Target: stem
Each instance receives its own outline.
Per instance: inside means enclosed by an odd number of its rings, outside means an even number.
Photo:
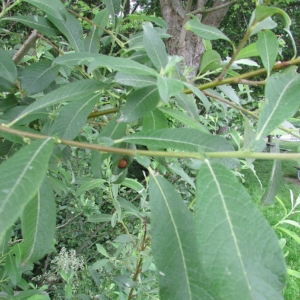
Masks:
[[[220,85],[236,83],[237,84],[242,83],[242,79],[250,78],[256,76],[266,73],[267,73],[267,70],[263,68],[257,70],[246,73],[233,77],[226,78],[221,80],[217,79],[208,83],[206,83],[202,84],[197,87],[199,90],[203,90],[211,88],[213,88]],[[272,70],[277,70],[282,69],[288,66],[300,64],[300,57],[296,58],[289,61],[275,64]],[[183,91],[186,94],[191,94],[192,92],[191,90],[187,89]]]
[[[118,112],[119,110],[118,106],[117,108],[112,108],[108,109],[95,112],[90,113],[88,117],[89,118],[94,118],[96,117],[105,115]]]
[[[218,80],[222,80],[233,63],[235,61],[238,54],[242,49],[250,36],[256,24],[256,21],[253,21],[252,25],[246,33],[238,47],[234,52],[229,62],[223,70],[221,74],[219,75]]]
[[[17,1],[8,7],[5,8],[5,10],[4,8],[0,14],[0,18],[1,18],[10,10],[14,7],[22,2],[22,0],[17,0]]]
[[[243,158],[265,159],[272,160],[276,159],[285,160],[293,160],[297,161],[300,160],[300,153],[265,153],[257,152],[241,151],[219,152],[206,152],[202,155],[198,152],[168,152],[162,151],[140,150],[136,150],[123,148],[119,148],[109,147],[70,140],[63,139],[59,140],[52,136],[48,136],[34,133],[26,132],[10,128],[5,126],[3,123],[0,127],[0,131],[12,134],[19,136],[24,137],[35,139],[40,139],[53,138],[58,143],[70,146],[98,151],[105,153],[111,153],[131,156],[142,155],[152,157],[162,157],[185,158],[193,158],[203,160],[206,158]],[[123,141],[122,139],[115,141],[115,144]]]
[[[206,9],[202,10],[203,9],[198,9],[190,12],[190,14],[196,15],[197,14],[202,14],[211,12],[224,8],[233,4],[238,1],[236,0],[234,0],[230,2],[219,6]]]
[[[15,54],[12,59],[16,65],[20,62],[30,49],[34,43],[38,40],[39,36],[37,30],[33,30],[29,37],[27,39],[17,52]]]

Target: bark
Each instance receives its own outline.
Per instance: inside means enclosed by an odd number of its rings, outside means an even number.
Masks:
[[[162,15],[168,26],[168,32],[172,37],[165,42],[170,55],[178,55],[183,57],[183,64],[188,67],[195,69],[190,74],[191,78],[195,77],[198,71],[201,58],[205,50],[201,39],[190,31],[186,31],[184,40],[179,43],[179,37],[181,36],[182,30],[185,20],[186,12],[180,0],[160,0],[161,10]],[[204,24],[218,27],[226,14],[229,7],[224,8],[207,13],[203,20]],[[207,0],[197,0],[197,9],[203,9]],[[223,0],[215,0],[213,6],[215,8],[232,0],[221,1]],[[197,16],[201,21],[202,15],[198,14]]]

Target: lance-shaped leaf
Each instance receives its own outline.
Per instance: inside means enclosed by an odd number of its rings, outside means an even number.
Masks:
[[[59,20],[54,17],[50,16],[48,16],[48,18],[55,26],[67,39],[76,52],[84,52],[83,31],[81,24],[73,15],[67,12],[66,16],[66,20]]]
[[[31,28],[35,29],[40,33],[47,36],[56,36],[60,33],[59,32],[54,26],[47,18],[36,15],[37,16],[13,16],[5,18],[5,20],[8,20],[21,23]]]
[[[181,93],[176,96],[175,97],[177,104],[182,108],[183,108],[186,113],[195,120],[198,120],[199,116],[198,112],[198,108],[195,102],[195,100],[191,95],[183,94],[185,93]],[[206,96],[202,93],[205,98]]]
[[[277,73],[272,75],[267,79],[267,83],[265,89],[266,102],[263,107],[262,111],[260,115],[257,127],[257,135],[256,140],[259,140],[263,137],[268,134],[283,122],[294,115],[299,108],[300,104],[300,87],[300,74],[294,74],[296,75],[281,73]]]
[[[103,67],[117,71],[119,71],[125,74],[128,74],[133,75],[131,74],[140,75],[152,75],[156,76],[158,75],[156,71],[144,65],[134,61],[127,58],[115,57],[98,54],[94,60],[91,63],[88,68],[88,72],[92,72],[94,70],[98,68]]]
[[[193,32],[200,37],[207,40],[212,40],[223,39],[228,41],[231,43],[230,39],[218,29],[215,27],[207,25],[202,24],[199,20],[198,18],[194,17],[188,21],[185,25],[184,27],[188,30],[192,31]]]
[[[22,249],[22,261],[28,263],[37,261],[52,250],[51,247],[52,246],[55,233],[56,217],[56,211],[54,193],[50,186],[44,182],[36,195],[26,206],[23,212],[22,221],[22,234],[23,238]]]
[[[157,79],[157,85],[159,92],[160,98],[166,103],[168,103],[169,99],[173,96],[175,96],[181,93],[183,89],[184,86],[183,83],[177,80],[170,78],[169,78],[162,76],[158,76]]]
[[[43,181],[46,174],[48,163],[53,147],[54,143],[53,139],[46,139],[33,142],[29,145],[24,147],[10,158],[1,164],[0,169],[0,243],[7,229],[10,228],[21,214],[25,206],[28,202],[36,193]]]
[[[216,69],[221,68],[221,57],[219,53],[214,50],[210,50],[212,49],[205,51],[201,60],[199,71],[200,74],[204,73],[207,71],[215,70]]]
[[[163,107],[159,108],[161,111],[170,116],[176,120],[189,127],[189,128],[193,128],[204,132],[207,133],[209,133],[208,129],[204,126],[198,122],[194,120],[189,116],[182,112],[174,109],[168,108],[161,108]]]
[[[37,7],[48,15],[60,20],[64,21],[66,18],[67,12],[65,8],[60,0],[51,0],[51,2],[47,0],[23,0],[26,2]]]
[[[97,13],[97,14],[93,20],[94,25],[91,28],[89,34],[85,40],[84,39],[85,51],[88,52],[95,53],[99,53],[100,47],[100,38],[102,35],[104,31],[102,30],[98,27],[95,25],[98,25],[103,28],[107,26],[109,19],[109,13],[107,9],[102,9],[101,11]]]
[[[91,94],[87,94],[84,98],[70,103],[62,107],[59,111],[59,113],[52,126],[50,132],[51,135],[57,135],[63,139],[74,139],[78,134],[84,125],[89,114],[94,108],[99,99],[99,95]]]
[[[17,76],[17,70],[15,64],[12,59],[10,55],[5,51],[1,48],[0,49],[0,77],[2,77],[10,82],[14,82],[16,80]]]
[[[43,60],[32,64],[23,70],[21,80],[21,84],[22,88],[26,91],[28,95],[32,95],[40,92],[47,88],[55,79],[59,71],[59,66],[52,66],[52,61],[48,60]]]
[[[126,131],[127,125],[126,123],[122,123],[118,122],[117,121],[120,116],[118,113],[114,118],[110,120],[100,133],[99,135],[98,142],[101,142],[101,138],[105,137],[107,138],[116,139],[120,138],[124,136]],[[91,165],[93,174],[97,177],[101,177],[101,164],[103,163],[104,159],[108,157],[109,155],[110,154],[101,153],[98,151],[92,151],[91,154]]]
[[[256,56],[260,55],[259,54],[257,48],[256,43],[252,43],[250,44],[241,50],[238,54],[236,59],[238,60],[241,59],[248,58]]]
[[[258,39],[256,43],[257,47],[257,49],[262,60],[263,65],[267,71],[269,76],[275,63],[278,54],[279,44],[278,46],[278,41],[276,36],[273,32],[269,30],[265,30],[258,33]]]
[[[148,86],[137,90],[131,93],[128,97],[125,105],[121,109],[121,116],[119,119],[120,122],[126,122],[126,123],[130,122],[135,121],[144,116],[154,109],[155,109],[160,100],[160,97],[156,86]]]
[[[132,75],[126,74],[124,74],[120,72],[118,72],[115,77],[114,80],[119,83],[123,85],[130,86],[137,88],[140,88],[145,87],[150,85],[154,85],[156,82],[156,81],[153,77],[147,76],[143,76],[131,74]]]
[[[149,187],[149,191],[151,212],[151,224],[152,250],[155,262],[159,284],[159,288],[160,299],[186,300],[191,299],[216,299],[211,296],[211,288],[203,275],[203,272],[197,245],[195,242],[196,238],[192,215],[175,189],[170,183],[160,176],[156,176],[151,174]]]
[[[160,110],[156,108],[155,109],[146,115],[143,119],[143,131],[146,131],[151,132],[155,130],[167,128],[167,119],[164,113]]]
[[[198,152],[196,151],[233,151],[233,146],[227,141],[223,137],[202,132],[202,131],[194,129],[180,128],[176,128],[172,129],[163,129],[145,133],[145,132],[134,133],[123,138],[122,141],[133,143],[142,144],[148,146],[155,146],[161,148],[172,148],[177,150]]]
[[[279,160],[274,160],[273,165],[268,184],[267,188],[261,200],[262,205],[270,205],[274,203],[275,197],[278,191],[280,184],[282,180],[281,167],[281,161]],[[279,145],[277,142],[275,146],[276,152],[279,152]]]
[[[282,290],[285,284],[286,270],[282,249],[274,232],[265,219],[257,209],[242,185],[231,172],[222,166],[205,161],[199,169],[196,185],[197,189],[195,211],[195,219],[196,233],[200,256],[206,276],[216,294],[216,299],[238,299],[242,298],[246,300],[261,299],[283,299]]]
[[[97,90],[105,88],[106,84],[96,80],[80,80],[63,86],[53,91],[42,97],[37,101],[31,104],[24,110],[22,112],[14,121],[15,122],[28,115],[32,113],[47,107],[51,105],[54,105],[61,102],[74,101],[85,98],[89,93],[96,92]]]
[[[224,93],[231,101],[239,105],[240,105],[240,100],[234,89],[229,85],[221,85],[217,87],[220,91]]]
[[[146,51],[149,57],[153,64],[159,72],[163,69],[164,69],[168,62],[168,58],[164,42],[162,40],[159,36],[158,34],[153,28],[151,23],[146,23],[143,27],[144,33],[143,40],[143,44]]]
[[[115,19],[118,14],[119,14],[121,7],[121,0],[103,0],[103,2],[106,6],[106,9],[109,11],[111,19],[113,23],[114,25],[115,23]]]
[[[197,96],[202,103],[206,110],[208,111],[210,108],[210,103],[208,99],[204,93],[196,87],[194,85],[187,83],[185,83],[183,84],[193,92],[195,96]],[[197,111],[193,112],[197,114],[196,120],[197,119],[198,121],[198,109],[195,110]],[[176,97],[176,98],[178,102],[178,97]]]

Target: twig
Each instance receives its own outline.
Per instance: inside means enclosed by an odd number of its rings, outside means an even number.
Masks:
[[[82,214],[84,212],[80,212],[80,213],[70,219],[65,223],[60,226],[57,226],[56,229],[60,229],[64,227],[68,224],[73,220]]]
[[[16,65],[20,62],[30,49],[34,43],[38,40],[39,36],[37,30],[33,30],[29,37],[27,39],[17,52],[14,55],[12,59]]]
[[[202,14],[211,12],[224,8],[233,4],[238,1],[236,0],[234,0],[232,1],[219,6],[206,9],[202,10],[203,9],[198,9],[190,12],[190,14],[196,15],[197,14]]]

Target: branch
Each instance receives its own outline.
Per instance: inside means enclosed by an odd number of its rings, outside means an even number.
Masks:
[[[219,6],[206,9],[202,10],[203,9],[198,9],[190,12],[190,14],[191,14],[195,15],[200,13],[201,14],[212,12],[226,7],[231,5],[235,3],[236,2],[238,1],[236,0],[234,0],[232,1]]]
[[[243,79],[249,78],[266,73],[267,73],[266,69],[262,68],[257,70],[246,73],[233,77],[226,78],[221,80],[217,79],[208,83],[202,84],[196,87],[200,90],[203,90],[215,87],[220,85],[236,83],[236,84],[243,83]],[[277,70],[285,68],[292,65],[296,65],[300,64],[300,57],[297,58],[292,60],[279,63],[275,64],[272,70]],[[187,89],[183,91],[186,94],[191,94],[192,92],[191,90]]]
[[[183,48],[185,44],[186,30],[184,26],[186,22],[187,22],[189,18],[188,14],[190,11],[192,4],[193,0],[189,0],[186,6],[185,15],[182,25],[181,31],[180,33],[179,40],[177,46],[178,49]]]
[[[33,30],[29,37],[27,39],[17,52],[14,55],[12,59],[16,65],[20,62],[30,49],[37,40],[38,40],[39,36],[37,30]]]
[[[12,134],[19,136],[24,137],[35,139],[40,139],[53,138],[58,144],[62,144],[72,146],[79,148],[88,149],[102,152],[107,153],[111,153],[132,156],[142,155],[152,157],[162,157],[185,158],[193,158],[203,160],[207,158],[243,158],[266,159],[272,160],[276,159],[285,160],[293,160],[297,161],[300,160],[300,153],[283,153],[285,154],[277,153],[265,153],[257,152],[241,151],[219,152],[205,152],[203,156],[198,152],[171,152],[161,151],[139,150],[128,149],[124,148],[120,148],[108,147],[95,144],[91,144],[83,142],[79,142],[71,140],[67,140],[63,139],[59,140],[52,136],[48,136],[40,134],[32,133],[14,129],[8,127],[4,124],[0,124],[0,131]],[[121,139],[119,140],[114,140],[115,144],[120,143],[124,140]]]

